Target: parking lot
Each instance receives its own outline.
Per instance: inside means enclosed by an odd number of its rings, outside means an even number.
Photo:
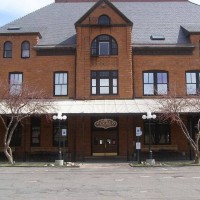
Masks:
[[[126,163],[84,163],[86,164],[81,164],[79,168],[53,167],[0,167],[0,199],[3,200],[11,199],[20,200],[27,200],[31,199],[38,200],[61,200],[59,199],[88,200],[92,199],[99,200],[108,200],[112,199],[119,200],[127,200],[131,199],[138,200],[144,199],[153,200],[182,200],[186,199],[195,200],[200,199],[200,167],[196,166],[186,167],[131,167]]]

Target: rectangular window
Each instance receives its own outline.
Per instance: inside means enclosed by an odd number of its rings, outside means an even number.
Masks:
[[[186,72],[186,89],[187,95],[196,95],[200,90],[200,72],[196,71],[192,72]]]
[[[20,94],[20,93],[22,89],[23,78],[23,74],[21,73],[10,73],[9,76],[10,88],[10,92],[12,95],[16,95]]]
[[[92,71],[91,74],[91,91],[92,95],[114,95],[118,94],[118,72],[116,71]]]
[[[68,136],[67,125],[67,121],[65,120],[61,120],[60,122],[57,120],[53,122],[53,146],[54,146],[58,147],[60,142],[60,146],[63,147],[67,147],[68,145]],[[65,132],[65,134],[61,134],[64,132]]]
[[[154,95],[154,74],[152,73],[145,73],[143,74],[144,86],[144,94],[147,95]]]
[[[168,73],[166,72],[160,72],[155,71],[153,72],[144,72],[143,75],[143,85],[144,95],[162,95],[167,94],[168,90]]]
[[[169,144],[171,143],[170,138],[171,137],[170,132],[170,128],[169,124],[160,123],[152,122],[146,122],[144,128],[144,137],[145,141],[144,142],[146,145],[149,144],[150,138],[150,130],[151,132],[151,144],[154,145],[160,145]]]
[[[31,120],[31,146],[40,146],[40,142],[41,128],[41,122],[40,118],[34,117],[32,117]]]
[[[66,72],[58,72],[54,73],[54,95],[57,96],[67,96],[68,94],[68,73]]]
[[[22,134],[22,127],[20,123],[19,123],[15,129],[14,131],[10,145],[12,147],[17,147],[21,146]],[[13,127],[15,122],[13,122],[13,125],[12,123],[11,128]],[[8,119],[8,124],[10,120],[11,119]]]
[[[168,87],[167,86],[167,73],[161,73],[163,72],[159,73],[161,72],[157,73],[157,94],[161,95],[166,94],[167,94]]]
[[[109,49],[110,49],[109,46],[109,42],[99,42],[99,55],[109,55],[110,54]]]

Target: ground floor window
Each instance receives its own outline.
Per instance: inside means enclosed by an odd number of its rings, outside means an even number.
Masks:
[[[193,139],[195,140],[195,137],[198,132],[198,124],[200,117],[200,115],[197,115],[193,114],[192,116],[188,116],[188,120],[190,133]]]
[[[56,121],[53,122],[53,146],[59,147],[58,146],[64,147],[68,146],[68,134],[67,125],[67,121],[63,121],[61,120],[60,122],[56,120]]]
[[[150,130],[151,132],[151,144],[154,145],[170,144],[171,143],[170,126],[169,124],[165,123],[150,122],[146,122],[144,126],[144,142],[145,144],[149,144],[150,138]]]
[[[34,117],[32,117],[31,120],[31,146],[40,146],[40,138],[41,132],[40,134],[41,130],[41,122],[40,118]]]
[[[16,128],[13,134],[11,141],[10,146],[18,147],[21,146],[22,134],[22,127],[20,123],[19,123]]]

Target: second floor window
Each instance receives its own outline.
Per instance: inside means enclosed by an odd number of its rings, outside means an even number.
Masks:
[[[118,94],[118,72],[116,71],[92,71],[91,74],[91,91],[92,95],[114,95]]]
[[[23,74],[21,73],[10,73],[9,76],[10,90],[10,94],[15,95],[21,94],[20,93],[22,88],[23,78]]]
[[[54,95],[57,96],[67,96],[68,94],[68,73],[66,72],[55,72],[54,75]]]
[[[21,57],[24,58],[29,58],[30,56],[30,46],[29,42],[26,41],[22,43],[21,48]]]
[[[191,72],[186,72],[186,91],[187,95],[195,95],[199,93],[200,91],[200,71],[189,71]]]
[[[96,56],[100,56],[117,55],[118,53],[118,46],[116,40],[112,37],[108,35],[101,35],[97,36],[92,42],[91,47],[91,55]]]
[[[168,90],[168,73],[163,71],[146,71],[148,72],[143,72],[143,89],[144,95],[163,95],[167,94]]]
[[[12,58],[12,43],[8,41],[9,42],[5,42],[4,45],[4,50],[3,57],[6,58]]]

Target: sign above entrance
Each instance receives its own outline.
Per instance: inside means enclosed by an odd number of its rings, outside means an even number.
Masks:
[[[94,125],[95,127],[100,128],[106,129],[111,128],[117,127],[117,122],[112,119],[101,119],[97,121],[94,123]]]

